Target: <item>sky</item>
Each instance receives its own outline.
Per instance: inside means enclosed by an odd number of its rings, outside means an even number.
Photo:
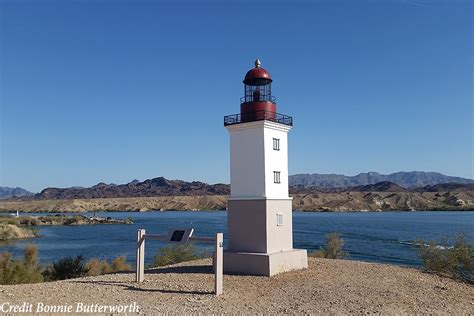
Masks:
[[[229,183],[229,136],[223,125],[223,116],[239,112],[244,76],[257,57],[273,77],[272,93],[277,99],[277,111],[294,117],[294,126],[290,133],[289,173],[331,173],[355,175],[361,172],[433,171],[455,176],[474,178],[473,128],[472,2],[452,0],[310,1],[85,1],[0,0],[0,186],[19,186],[35,192],[47,187],[92,186],[98,182],[123,183],[161,176],[174,179]]]

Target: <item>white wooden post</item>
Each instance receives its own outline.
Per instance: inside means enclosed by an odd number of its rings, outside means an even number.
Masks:
[[[144,278],[144,268],[145,246],[145,230],[143,229],[138,229],[137,232],[137,240],[136,267],[136,282],[143,282]]]
[[[218,233],[216,234],[215,243],[215,295],[219,295],[223,293],[223,235],[222,233]]]

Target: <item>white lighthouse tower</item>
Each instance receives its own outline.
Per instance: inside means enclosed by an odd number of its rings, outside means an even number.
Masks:
[[[261,63],[257,58],[254,68],[248,71],[243,82],[245,87],[245,94],[241,101],[241,113],[224,117],[224,126],[230,131],[230,156],[231,194],[228,203],[228,249],[224,254],[224,272],[270,276],[283,272],[307,267],[307,255],[306,250],[293,249],[292,228],[292,200],[288,191],[288,134],[293,124],[292,117],[276,113],[276,104],[271,92],[272,79],[268,71],[260,67]]]

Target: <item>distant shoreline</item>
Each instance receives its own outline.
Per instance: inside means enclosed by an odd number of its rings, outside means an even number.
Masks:
[[[29,215],[13,216],[6,216],[2,214],[0,218],[0,241],[6,241],[22,239],[35,238],[40,237],[37,230],[37,226],[68,226],[87,225],[110,224],[131,224],[133,223],[132,219],[115,219],[108,217],[99,217],[95,216],[91,217],[87,217],[82,215],[69,216],[65,215],[56,216],[52,215],[42,216],[35,216],[28,212],[23,212],[23,214],[27,213]]]
[[[461,192],[354,192],[293,194],[293,210],[304,212],[372,212],[395,211],[474,211],[474,191],[463,191]],[[172,211],[226,210],[228,195],[212,195],[186,196],[175,196],[141,197],[111,198],[39,200],[12,200],[0,201],[0,212],[48,213],[83,212],[105,212],[110,211],[121,212]]]
[[[376,210],[342,210],[344,211],[336,210],[314,210],[310,211],[300,210],[292,210],[292,212],[299,213],[413,213],[436,212],[474,212],[474,209],[426,209],[424,210],[382,210],[384,211]],[[165,210],[149,210],[145,211],[131,210],[110,210],[96,211],[92,210],[80,211],[21,211],[25,214],[31,215],[38,214],[43,214],[51,213],[49,214],[71,213],[76,214],[97,212],[98,213],[138,213],[157,212],[161,213],[184,212],[224,212],[228,211],[224,209],[214,210],[205,209],[199,210],[182,210],[169,209]],[[8,214],[10,212],[1,210],[0,212],[0,216],[4,216],[4,214]]]

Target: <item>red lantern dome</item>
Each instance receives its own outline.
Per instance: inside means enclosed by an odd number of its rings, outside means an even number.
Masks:
[[[244,80],[243,81],[244,84],[248,85],[257,86],[270,84],[272,81],[272,79],[268,71],[263,68],[260,67],[261,63],[259,59],[258,58],[255,62],[255,68],[252,69],[247,72]]]

